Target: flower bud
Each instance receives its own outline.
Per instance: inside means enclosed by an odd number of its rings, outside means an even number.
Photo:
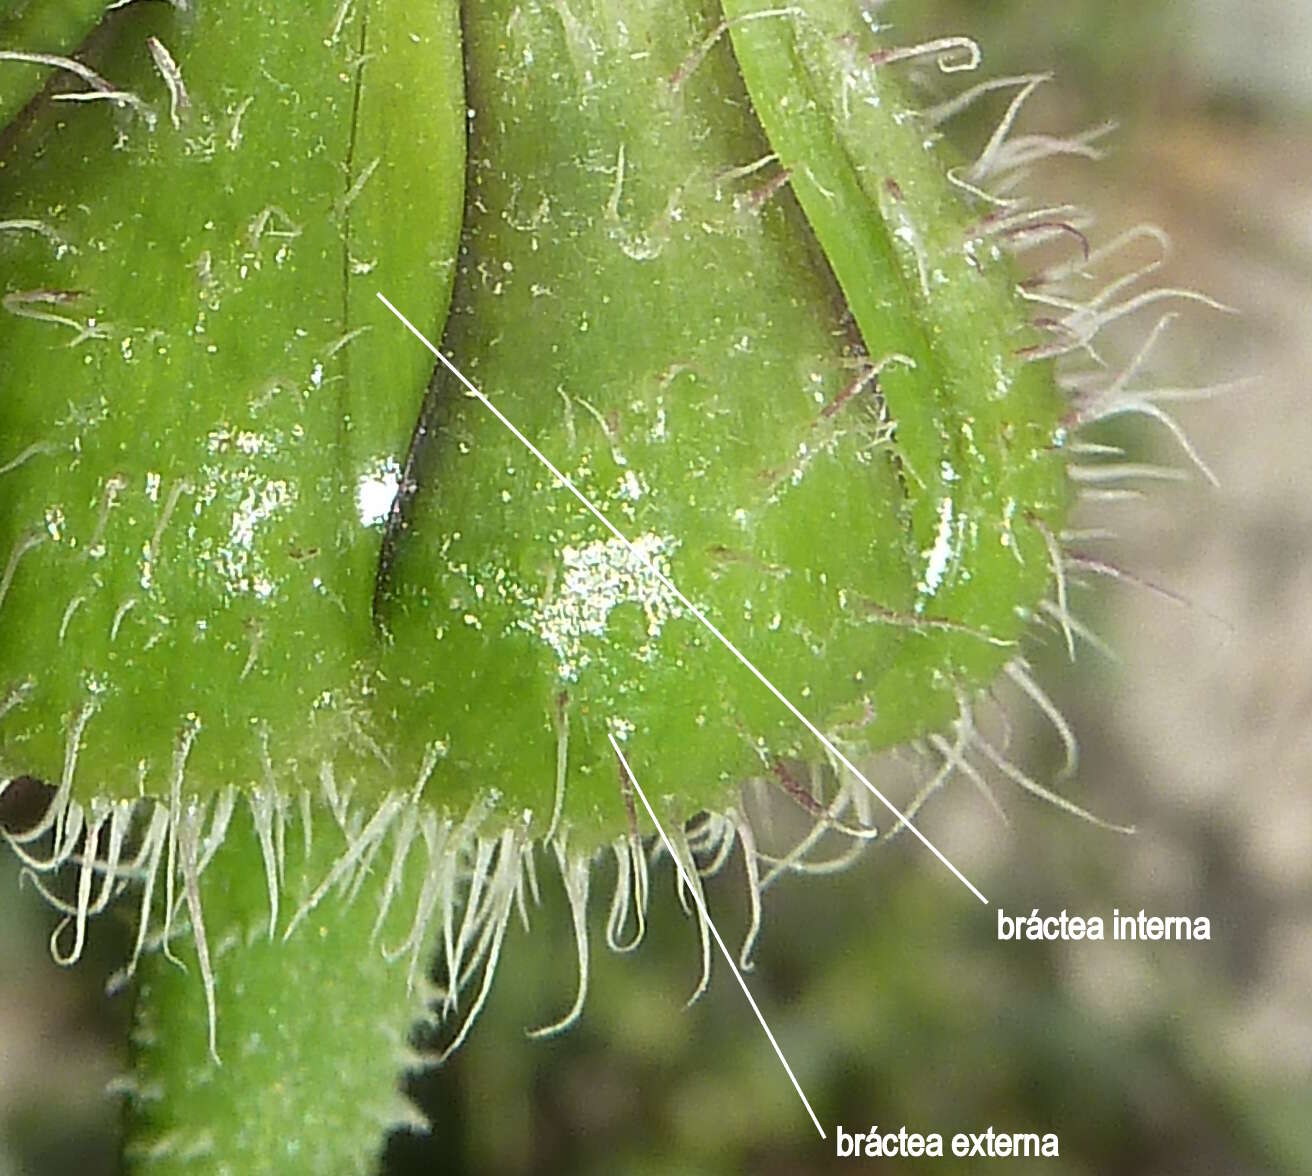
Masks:
[[[1004,669],[1049,708],[1017,659],[1026,624],[1047,597],[1069,637],[1058,539],[1068,505],[1065,402],[1051,360],[1095,324],[1036,324],[1007,245],[1038,226],[990,189],[1026,161],[1007,139],[1014,108],[973,165],[956,157],[911,87],[915,68],[946,76],[978,64],[970,41],[885,45],[846,0],[773,7],[761,1],[319,3],[286,14],[267,5],[134,5],[109,16],[87,61],[44,50],[5,62],[52,73],[51,90],[11,123],[0,156],[4,385],[0,422],[0,747],[2,778],[50,785],[45,817],[5,835],[43,881],[71,862],[79,882],[55,951],[75,959],[88,917],[130,884],[141,885],[137,954],[156,937],[167,959],[184,924],[205,997],[189,1000],[159,956],[148,959],[141,1070],[172,1093],[148,1115],[166,1140],[194,1085],[254,1122],[262,1092],[291,1085],[235,1064],[197,1079],[169,1048],[202,1021],[227,1062],[221,999],[231,999],[246,1045],[339,1017],[342,1053],[368,1052],[352,1033],[387,1020],[353,1008],[363,989],[403,1033],[436,943],[443,1014],[472,986],[457,1044],[486,996],[512,910],[531,885],[534,848],[552,850],[573,910],[582,978],[571,1021],[586,991],[588,879],[598,851],[613,849],[620,867],[608,938],[622,949],[630,904],[642,934],[651,828],[614,753],[618,742],[687,866],[743,845],[756,910],[765,859],[784,870],[811,848],[761,857],[740,792],[748,780],[772,780],[824,830],[869,842],[885,814],[848,772],[799,783],[797,768],[928,738],[950,772],[962,763],[972,703]],[[332,929],[334,951],[360,950],[352,985],[333,986],[314,943]],[[451,363],[437,368],[375,296],[383,293]]]

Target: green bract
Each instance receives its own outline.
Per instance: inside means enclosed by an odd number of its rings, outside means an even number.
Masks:
[[[272,762],[280,786],[316,781],[320,763],[354,751],[373,759],[358,711],[374,643],[369,608],[387,499],[423,391],[423,359],[398,347],[372,292],[378,270],[393,272],[423,321],[439,324],[448,296],[460,209],[463,111],[455,23],[443,5],[404,19],[346,17],[334,28],[332,3],[274,22],[256,7],[205,5],[193,15],[161,14],[156,5],[127,8],[116,21],[99,72],[132,100],[42,105],[13,137],[0,178],[4,214],[40,223],[45,231],[5,234],[3,484],[0,676],[17,690],[2,733],[9,769],[62,782],[73,755],[86,754],[75,797],[165,795],[185,749],[185,792],[205,797],[230,784],[263,784]]]
[[[853,808],[859,841],[874,837],[867,794],[846,779],[810,791],[793,772],[822,749],[671,593],[656,567],[839,746],[854,756],[927,736],[945,761],[933,784],[961,765],[971,703],[1005,666],[1046,706],[1017,661],[1026,623],[1055,584],[1051,613],[1068,629],[1057,544],[1069,498],[1062,450],[1068,406],[1004,245],[1037,224],[985,189],[1024,161],[1001,132],[972,166],[948,151],[908,90],[908,70],[974,68],[973,44],[884,47],[848,0],[770,7],[755,0],[466,4],[322,0],[308,5],[132,5],[107,17],[84,61],[67,58],[98,8],[38,24],[23,4],[4,8],[0,113],[9,116],[45,73],[50,87],[8,127],[0,156],[0,357],[0,751],[5,779],[38,778],[55,790],[44,819],[8,835],[38,874],[77,866],[57,953],[75,958],[87,916],[138,879],[143,978],[137,1113],[139,1152],[166,1168],[196,1155],[217,1171],[346,1171],[366,1162],[365,1123],[392,1116],[350,1087],[324,1136],[278,1134],[279,1101],[300,1123],[335,1070],[372,1082],[396,1061],[434,942],[441,941],[439,1012],[474,983],[481,1003],[536,844],[548,843],[562,868],[586,970],[589,862],[613,845],[622,868],[608,938],[621,946],[627,906],[645,907],[648,858],[607,736],[618,738],[685,855],[743,845],[759,893],[755,840],[737,796],[745,780],[775,776],[824,829]],[[633,543],[606,532],[484,405],[432,365],[375,298],[393,300]],[[340,1018],[340,1033],[316,1052],[293,1045]],[[193,959],[203,985],[168,967],[174,949]],[[1097,325],[1072,313],[1062,329],[1079,344]],[[365,1060],[380,1024],[394,1047]],[[331,954],[361,956],[335,974]]]
[[[1016,649],[1026,607],[1044,592],[1051,570],[1044,534],[1058,530],[1067,492],[1057,437],[1064,406],[1046,365],[1027,363],[1028,331],[1008,258],[973,228],[901,93],[843,10],[790,19],[729,10],[733,36],[707,36],[716,13],[699,3],[585,8],[481,3],[466,19],[471,130],[467,212],[446,347],[453,360],[788,696],[854,749],[882,748],[945,725]],[[631,550],[600,527],[487,411],[447,375],[437,380],[408,529],[400,534],[383,616],[395,644],[401,716],[416,699],[449,754],[436,779],[495,783],[506,810],[544,816],[544,783],[561,771],[565,825],[588,846],[625,830],[608,730],[616,729],[675,820],[727,803],[739,781],[783,758],[815,756],[812,736],[728,655]]]

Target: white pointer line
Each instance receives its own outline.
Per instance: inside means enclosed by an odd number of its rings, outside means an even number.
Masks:
[[[919,830],[880,790],[875,787],[846,755],[762,673],[662,571],[650,557],[642,551],[529,440],[482,392],[379,291],[376,296],[391,312],[475,398],[479,400],[537,459],[614,537],[624,544],[637,560],[817,739],[824,748],[854,776],[984,905],[990,902]]]
[[[747,986],[737,965],[709,914],[700,888],[694,885],[631,768],[613,734],[607,735],[628,779],[633,785],[669,854],[684,886],[693,896],[700,914],[729,966],[801,1101],[822,1139],[828,1139],[825,1132],[757,1003]]]

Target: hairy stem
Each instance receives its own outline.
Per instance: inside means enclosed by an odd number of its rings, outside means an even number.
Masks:
[[[310,853],[299,816],[282,828],[282,815],[261,834],[260,823],[242,807],[204,874],[204,940],[200,939],[187,893],[176,895],[179,934],[168,950],[145,955],[140,966],[128,1156],[141,1173],[228,1172],[249,1176],[371,1172],[386,1130],[416,1118],[397,1090],[398,1077],[408,1064],[407,1034],[422,1012],[427,981],[422,967],[413,988],[404,962],[389,962],[384,953],[407,940],[418,884],[418,866],[374,869],[354,884],[350,873],[284,938],[287,921],[341,861],[347,842],[330,813],[315,802]],[[200,973],[211,970],[217,1011],[214,1055],[206,1051],[210,1013]],[[274,828],[285,857],[263,858],[260,838]],[[178,853],[205,852],[203,828],[194,851],[184,816]],[[271,894],[281,892],[284,909],[272,928]],[[283,886],[269,889],[266,866],[283,875]],[[200,961],[198,943],[207,943],[208,967]],[[385,896],[389,912],[378,926]]]

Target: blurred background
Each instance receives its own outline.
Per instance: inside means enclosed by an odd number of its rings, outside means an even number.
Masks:
[[[1251,385],[1177,412],[1221,488],[1199,478],[1146,486],[1143,499],[1088,505],[1078,526],[1114,529],[1121,538],[1096,550],[1136,580],[1074,588],[1076,612],[1116,651],[1114,660],[1086,648],[1072,668],[1057,637],[1032,651],[1036,674],[1080,735],[1081,765],[1065,793],[1102,816],[1138,827],[1133,837],[1103,831],[998,783],[1008,825],[967,785],[954,783],[924,810],[922,828],[1000,907],[1109,915],[1112,909],[1210,917],[1210,943],[998,943],[988,914],[915,843],[902,838],[837,876],[787,880],[770,890],[752,987],[832,1139],[822,1146],[724,966],[699,1004],[684,1009],[700,969],[695,930],[673,901],[669,860],[655,872],[652,922],[645,946],[624,958],[597,950],[589,1000],[579,1027],[552,1042],[526,1042],[524,1032],[568,1007],[575,981],[568,915],[545,870],[544,901],[531,934],[514,927],[492,998],[472,1039],[448,1066],[411,1084],[435,1131],[392,1138],[387,1173],[825,1173],[853,1163],[833,1158],[833,1130],[1033,1131],[1060,1135],[1061,1160],[1029,1162],[1060,1173],[1300,1175],[1312,1172],[1312,417],[1303,411],[1312,363],[1312,5],[1292,0],[893,0],[876,8],[900,43],[958,30],[980,40],[991,73],[1055,72],[1026,109],[1022,127],[1071,131],[1116,118],[1103,162],[1058,160],[1036,168],[1031,190],[1096,211],[1096,242],[1142,221],[1165,226],[1175,243],[1160,280],[1206,291],[1240,314],[1189,307],[1155,350],[1151,384],[1206,385],[1252,374]],[[126,957],[125,935],[104,919],[80,969],[60,971],[44,949],[53,921],[0,858],[0,1176],[116,1173],[117,1105],[102,1093],[121,1067],[128,1004],[101,996],[104,977]],[[1031,706],[1010,705],[1012,752],[1042,780],[1060,766],[1060,743]],[[737,857],[707,888],[713,915],[731,943],[746,925],[746,891]],[[1191,467],[1164,429],[1140,423],[1109,436],[1138,459]],[[953,124],[966,149],[987,137],[1007,96]],[[1109,361],[1132,355],[1156,317],[1150,309],[1106,342]],[[976,1171],[975,1161],[884,1161],[888,1171]],[[897,789],[899,765],[886,764],[881,778]],[[594,901],[594,934],[600,939],[604,902]]]

